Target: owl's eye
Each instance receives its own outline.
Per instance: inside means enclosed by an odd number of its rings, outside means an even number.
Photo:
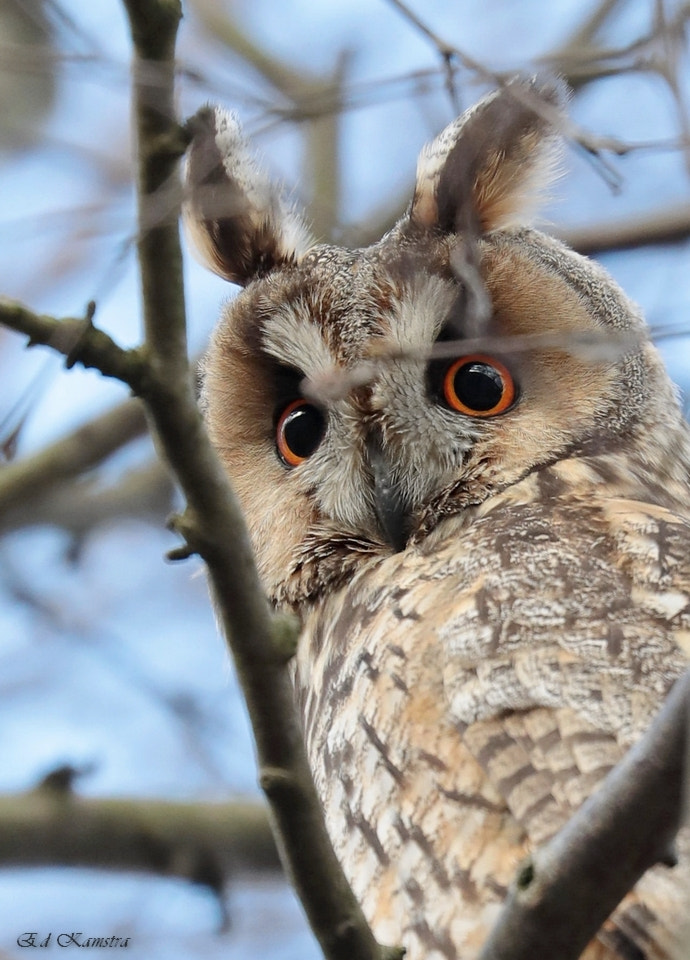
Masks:
[[[303,399],[297,399],[288,404],[280,414],[276,427],[276,444],[279,455],[284,464],[289,467],[296,467],[313,454],[323,439],[326,424],[323,413],[314,405]]]
[[[442,385],[443,398],[450,408],[464,414],[474,417],[489,417],[505,412],[516,400],[516,385],[510,372],[504,364],[492,357],[477,354],[462,357],[454,361],[447,369],[444,375]]]

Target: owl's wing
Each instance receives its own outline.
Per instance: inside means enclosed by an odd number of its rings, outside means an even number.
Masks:
[[[535,708],[491,721],[479,721],[465,731],[464,743],[486,772],[493,787],[502,794],[509,809],[535,848],[550,839],[599,785],[611,768],[621,760],[625,751],[612,735],[598,729],[572,709]],[[672,871],[662,867],[651,869],[617,908],[597,936],[596,941],[609,950],[603,955],[619,957],[623,960],[668,960],[682,957],[680,949],[690,902],[690,845],[686,835],[679,844],[681,855],[679,865]],[[601,957],[595,947],[585,954],[587,960]]]
[[[509,506],[479,520],[461,538],[463,557],[456,572],[465,578],[459,604],[445,609],[446,622],[439,628],[445,653],[444,688],[465,743],[535,847],[549,839],[587,798],[656,714],[670,685],[685,670],[690,624],[690,528],[687,522],[662,507],[611,498],[596,505],[556,501]],[[650,872],[616,914],[605,936],[623,958],[632,955],[666,957],[672,949],[665,919],[682,916],[680,883],[666,870]],[[492,559],[479,565],[472,563],[472,554]],[[494,543],[484,542],[484,526]]]

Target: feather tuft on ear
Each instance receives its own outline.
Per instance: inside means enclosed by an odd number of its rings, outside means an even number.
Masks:
[[[566,98],[563,85],[553,81],[528,81],[518,78],[485,98],[443,130],[436,139],[426,146],[419,157],[415,190],[410,215],[410,223],[419,228],[447,233],[472,229],[480,235],[493,230],[529,222],[539,200],[554,178],[561,146],[560,123]]]
[[[188,122],[192,137],[186,165],[186,197],[184,207],[185,227],[203,262],[216,273],[231,281],[242,285],[280,265],[298,261],[314,242],[303,220],[261,170],[246,141],[236,115],[214,106],[204,106]]]

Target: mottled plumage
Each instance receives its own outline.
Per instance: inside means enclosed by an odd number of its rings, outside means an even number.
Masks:
[[[378,245],[355,252],[310,242],[301,221],[249,159],[234,117],[208,107],[198,114],[188,169],[188,219],[213,268],[247,288],[226,307],[208,353],[204,393],[209,429],[243,505],[265,587],[276,605],[293,607],[304,623],[294,673],[309,755],[336,851],[379,941],[406,945],[409,960],[471,960],[481,948],[522,857],[557,831],[647,726],[690,653],[690,439],[675,393],[638,312],[601,268],[526,225],[526,210],[544,185],[556,144],[560,98],[556,87],[519,81],[486,99],[448,128],[421,154],[411,211]],[[687,902],[688,851],[682,838],[680,866],[650,870],[587,950],[587,958],[670,958]]]

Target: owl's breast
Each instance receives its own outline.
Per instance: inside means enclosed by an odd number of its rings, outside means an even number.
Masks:
[[[690,627],[690,571],[687,565],[688,525],[661,508],[614,500],[586,507],[565,500],[520,502],[513,498],[464,527],[447,520],[434,541],[386,558],[367,561],[346,587],[327,595],[305,613],[295,676],[310,761],[336,852],[380,942],[405,944],[410,960],[471,958],[479,953],[518,865],[531,846],[547,840],[597,786],[658,709],[669,686],[687,665],[682,645]]]
[[[441,656],[435,635],[414,628],[426,610],[409,608],[402,589],[397,600],[394,587],[385,605],[356,602],[357,590],[347,590],[307,617],[297,668],[297,684],[310,760],[336,851],[380,943],[405,943],[410,958],[470,956],[481,945],[526,848],[525,835],[510,816],[504,802],[466,748],[446,704]]]

